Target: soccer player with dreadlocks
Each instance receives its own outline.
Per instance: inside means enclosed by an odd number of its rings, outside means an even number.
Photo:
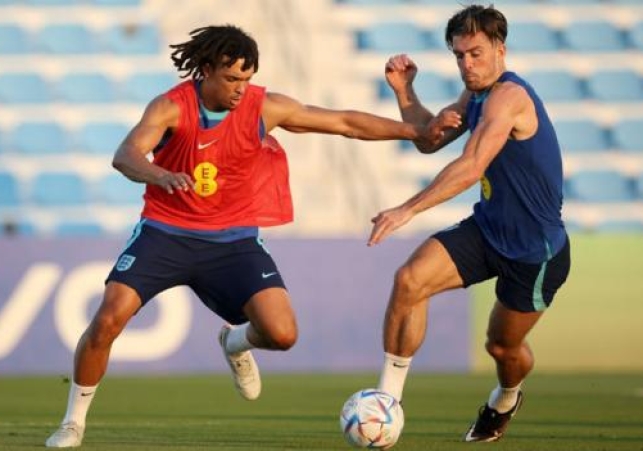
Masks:
[[[158,293],[176,286],[187,285],[210,310],[226,321],[218,337],[239,393],[246,399],[255,400],[261,392],[260,374],[250,349],[287,350],[295,344],[298,334],[295,315],[284,283],[278,269],[259,236],[259,227],[280,225],[291,221],[293,217],[285,152],[270,133],[276,126],[295,133],[313,132],[339,135],[360,140],[429,140],[442,135],[445,128],[459,126],[458,115],[442,117],[426,127],[396,121],[357,111],[336,111],[303,104],[285,95],[270,92],[249,82],[260,65],[256,42],[241,29],[228,25],[195,29],[187,42],[171,46],[174,65],[186,80],[150,102],[140,119],[116,151],[112,165],[131,181],[146,184],[141,220],[107,278],[102,304],[78,343],[66,414],[59,428],[46,442],[47,447],[77,447],[82,443],[88,409],[107,366],[111,346],[136,312]]]

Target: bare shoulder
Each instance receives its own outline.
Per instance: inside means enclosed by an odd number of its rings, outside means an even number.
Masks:
[[[163,95],[159,95],[148,104],[143,115],[143,121],[148,122],[161,123],[170,127],[177,125],[180,112],[180,108],[174,101]]]
[[[511,81],[506,81],[495,85],[491,91],[490,100],[500,101],[508,106],[525,106],[531,101],[526,89],[522,86]]]
[[[266,126],[269,131],[275,127],[280,125],[285,122],[288,118],[292,117],[295,113],[303,108],[303,106],[300,102],[289,96],[279,93],[271,92],[267,92],[263,103],[262,114],[263,119]]]

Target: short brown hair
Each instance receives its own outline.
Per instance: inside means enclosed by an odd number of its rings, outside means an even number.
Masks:
[[[452,50],[453,40],[454,36],[459,36],[472,35],[480,31],[482,32],[493,42],[499,41],[504,43],[506,39],[508,30],[508,25],[505,16],[492,5],[487,7],[480,5],[471,5],[464,8],[453,16],[448,22],[445,33],[445,38],[448,48]]]

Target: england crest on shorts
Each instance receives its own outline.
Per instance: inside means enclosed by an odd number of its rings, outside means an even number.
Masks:
[[[129,270],[134,262],[136,258],[137,257],[130,255],[126,254],[122,254],[116,264],[116,270],[121,271],[121,272]]]

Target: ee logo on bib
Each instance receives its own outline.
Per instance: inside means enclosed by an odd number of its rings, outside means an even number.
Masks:
[[[194,171],[195,185],[195,192],[202,197],[207,197],[216,193],[218,186],[216,179],[218,172],[217,166],[209,162],[203,162],[196,166]]]

